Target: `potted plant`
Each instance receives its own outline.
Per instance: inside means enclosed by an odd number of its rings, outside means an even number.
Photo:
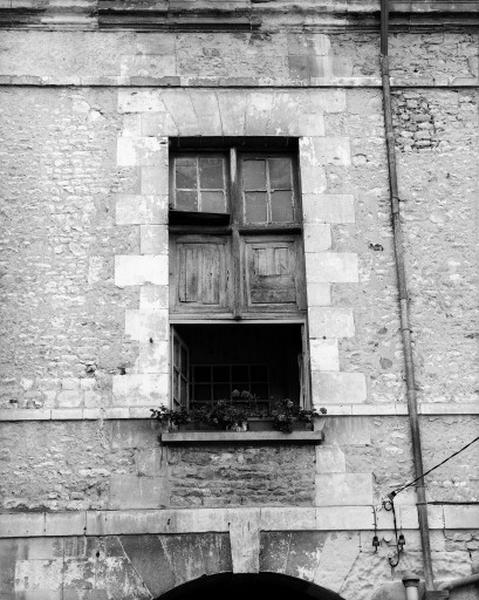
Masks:
[[[209,421],[223,429],[231,431],[247,431],[248,427],[248,410],[242,407],[226,401],[222,400],[214,404],[213,408],[209,414]]]
[[[181,425],[184,425],[191,422],[191,418],[185,407],[181,407],[177,409],[170,409],[164,405],[162,405],[157,409],[150,409],[151,413],[151,418],[157,420],[163,425],[167,427],[168,431],[177,431]]]
[[[318,412],[315,408],[311,409],[307,409],[301,408],[291,400],[288,398],[278,400],[275,404],[272,411],[274,429],[285,433],[289,433],[293,431],[295,424],[301,423],[307,426],[312,426],[315,419],[327,413],[326,409],[322,406]]]

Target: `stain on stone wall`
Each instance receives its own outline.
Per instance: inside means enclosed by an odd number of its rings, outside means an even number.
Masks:
[[[231,571],[231,553],[228,534],[206,533],[200,534],[45,538],[0,540],[0,555],[2,567],[0,571],[0,594],[4,597],[45,597],[64,600],[76,598],[100,600],[137,598],[141,600],[156,597],[176,586],[204,575]]]

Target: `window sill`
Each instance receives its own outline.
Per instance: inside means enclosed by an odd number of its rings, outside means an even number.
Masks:
[[[167,444],[214,443],[281,443],[320,444],[323,439],[323,431],[294,431],[290,433],[285,433],[277,431],[250,431],[242,432],[220,431],[185,431],[183,432],[166,432],[162,433],[161,438],[162,443]]]

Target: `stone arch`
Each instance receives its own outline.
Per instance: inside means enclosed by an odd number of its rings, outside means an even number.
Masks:
[[[203,597],[209,600],[263,600],[269,598],[276,600],[344,600],[337,593],[305,580],[283,574],[268,572],[236,574],[229,572],[210,575],[205,575],[180,585],[159,596],[156,600],[196,600]]]

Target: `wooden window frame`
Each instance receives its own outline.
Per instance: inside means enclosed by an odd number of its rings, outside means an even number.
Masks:
[[[170,272],[170,324],[173,330],[175,325],[200,324],[215,324],[236,322],[253,325],[262,325],[275,322],[298,324],[301,328],[303,367],[300,374],[300,404],[306,408],[311,408],[311,387],[306,298],[305,291],[305,275],[301,196],[297,141],[290,138],[180,138],[170,141],[170,156],[221,154],[228,157],[225,172],[226,179],[225,184],[229,222],[219,222],[207,217],[200,222],[201,216],[180,223],[170,215],[169,231],[170,243],[170,264],[176,263],[175,242],[183,236],[199,236],[205,239],[212,236],[226,236],[230,238],[232,275],[231,291],[233,299],[231,310],[172,312],[175,302],[172,295],[176,293],[176,279],[178,275],[173,268]],[[296,254],[300,276],[297,308],[288,310],[283,307],[271,307],[267,310],[247,310],[246,296],[244,240],[258,235],[258,240],[284,236],[296,240]],[[260,157],[288,156],[292,162],[294,210],[294,221],[286,223],[267,223],[263,224],[245,223],[243,216],[243,202],[241,186],[241,160],[243,156]],[[170,199],[174,194],[174,160],[170,160]]]

